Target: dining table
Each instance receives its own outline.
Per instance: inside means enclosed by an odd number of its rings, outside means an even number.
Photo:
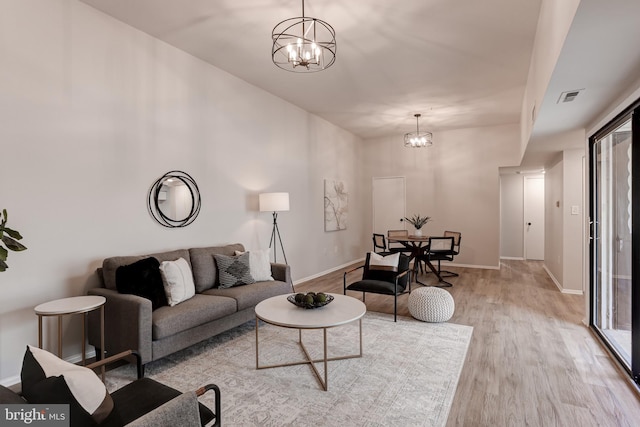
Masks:
[[[452,284],[444,280],[437,269],[430,261],[428,255],[430,239],[430,236],[422,236],[410,235],[406,237],[400,237],[388,238],[389,242],[396,242],[402,244],[410,253],[410,263],[413,259],[413,275],[416,283],[426,286],[426,284],[418,280],[418,270],[420,261],[424,261],[426,265],[436,277],[437,277],[441,287],[447,287],[452,286]]]

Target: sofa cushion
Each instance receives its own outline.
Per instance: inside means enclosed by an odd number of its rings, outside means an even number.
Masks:
[[[157,340],[162,339],[187,330],[232,314],[237,311],[237,305],[235,299],[220,296],[195,294],[195,296],[173,307],[166,306],[153,311],[152,316],[152,339]]]
[[[240,311],[244,309],[253,307],[263,300],[273,296],[291,293],[291,284],[280,281],[264,281],[262,282],[257,282],[253,284],[245,286],[239,286],[228,288],[213,288],[205,291],[203,295],[213,295],[233,298],[237,303],[237,310]]]
[[[194,296],[195,292],[195,287],[191,269],[189,263],[182,257],[175,261],[163,261],[160,266],[160,270],[164,287],[165,293],[167,297],[168,305],[173,306]]]
[[[200,293],[206,290],[218,285],[217,269],[213,254],[219,254],[233,256],[236,251],[244,251],[244,246],[239,243],[221,246],[198,248],[191,248],[189,251],[196,290],[196,293]]]
[[[185,249],[171,251],[158,253],[148,255],[132,256],[119,256],[107,258],[103,261],[102,274],[105,287],[108,289],[117,290],[115,273],[118,267],[131,264],[142,259],[150,257],[156,258],[159,262],[176,260],[181,257],[190,263],[190,257],[189,250]]]
[[[116,271],[116,286],[119,293],[124,294],[131,294],[143,297],[149,299],[152,303],[152,311],[167,304],[167,299],[163,284],[162,277],[159,269],[160,263],[156,258],[150,257],[135,262],[128,265],[118,267]]]
[[[252,250],[248,251],[250,258],[250,272],[255,281],[270,281],[274,280],[271,269],[270,256],[270,249],[263,249],[261,250]],[[244,254],[246,252],[236,251],[235,254],[236,256]]]
[[[75,365],[60,359],[54,355],[37,347],[27,346],[23,361],[21,375],[22,393],[30,404],[69,404],[71,426],[79,426],[94,425],[106,419],[112,411],[114,406],[112,398],[98,376],[91,370],[85,367]]]
[[[235,286],[245,285],[255,283],[255,281],[250,272],[250,253],[243,253],[242,255],[236,256],[229,256],[218,254],[213,255],[217,265],[218,281],[219,279],[219,288],[227,288]]]

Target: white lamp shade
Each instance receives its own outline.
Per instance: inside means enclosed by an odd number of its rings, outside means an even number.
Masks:
[[[260,211],[267,212],[289,211],[289,193],[283,192],[278,193],[263,193],[259,195],[259,205]]]

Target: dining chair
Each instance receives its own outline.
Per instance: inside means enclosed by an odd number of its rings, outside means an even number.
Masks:
[[[437,268],[438,274],[442,279],[441,261],[452,261],[454,254],[454,236],[441,236],[435,237],[429,237],[429,248],[424,257],[430,262],[433,261],[437,261]],[[448,287],[453,285],[441,279],[439,286]],[[452,276],[444,276],[448,278]]]
[[[445,231],[444,234],[445,237],[453,237],[454,243],[451,255],[451,261],[453,261],[453,258],[458,255],[460,251],[461,233],[453,231]],[[440,273],[442,277],[456,277],[460,274],[450,271],[446,270],[442,270]],[[445,273],[444,275],[441,273]]]
[[[388,230],[387,235],[388,240],[389,238],[389,243],[388,248],[391,253],[399,252],[404,253],[409,253],[412,251],[400,243],[390,241],[393,239],[405,239],[409,238],[409,234],[408,230]]]
[[[373,242],[374,252],[383,255],[387,255],[391,253],[387,249],[387,245],[386,240],[384,235],[382,234],[373,233]]]

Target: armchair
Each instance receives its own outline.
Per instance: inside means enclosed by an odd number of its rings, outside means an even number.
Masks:
[[[184,393],[149,378],[141,378],[142,369],[139,354],[129,350],[84,367],[65,362],[49,352],[29,346],[25,355],[22,370],[22,392],[18,393],[0,385],[0,404],[69,404],[70,426],[75,427],[94,426],[129,426],[192,427],[198,425],[204,426],[215,419],[214,426],[220,426],[220,389],[211,383],[195,391]],[[109,394],[92,369],[130,356],[135,356],[138,367],[138,379]],[[197,401],[197,397],[210,390],[215,390],[215,413]]]
[[[367,253],[365,264],[344,273],[343,278],[343,292],[346,296],[348,290],[353,291],[362,292],[362,299],[364,303],[366,293],[371,293],[387,295],[392,295],[394,298],[394,322],[397,321],[397,297],[403,294],[411,291],[411,285],[409,264],[410,258],[402,253],[398,253],[384,256],[374,253]],[[347,274],[363,268],[362,279],[347,285]]]

